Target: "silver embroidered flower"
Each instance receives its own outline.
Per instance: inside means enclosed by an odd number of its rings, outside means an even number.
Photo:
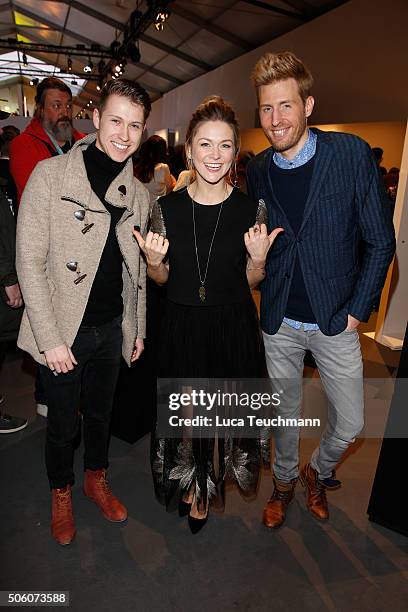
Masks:
[[[249,489],[253,481],[253,477],[250,471],[245,466],[249,463],[248,454],[238,447],[235,448],[225,455],[225,476],[235,479],[242,490]]]
[[[176,462],[178,464],[170,470],[169,479],[174,480],[180,480],[180,489],[188,489],[195,475],[196,467],[192,451],[192,443],[183,441],[178,446]]]
[[[207,479],[206,483],[207,487],[207,496],[209,500],[212,497],[216,496],[216,487],[210,476],[211,475],[207,475]],[[196,479],[195,486],[196,495],[198,502],[201,498],[201,490],[199,486],[198,482]]]

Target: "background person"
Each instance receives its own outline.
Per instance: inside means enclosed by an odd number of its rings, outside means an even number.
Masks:
[[[0,372],[2,367],[6,353],[7,343],[17,338],[22,312],[23,303],[15,267],[15,220],[8,201],[0,187]],[[27,426],[27,419],[10,415],[3,410],[5,399],[0,392],[0,433],[11,433],[19,431]]]
[[[4,191],[7,197],[12,203],[14,213],[16,214],[17,210],[17,193],[15,184],[10,172],[10,168],[9,151],[11,142],[20,134],[20,130],[13,125],[7,125],[0,127],[0,184]],[[2,118],[0,114],[0,119]]]
[[[173,188],[176,182],[170,171],[167,161],[167,144],[165,140],[157,135],[152,135],[141,145],[139,158],[135,166],[135,175],[145,186],[149,191],[152,204],[160,197],[170,192]]]
[[[34,117],[24,131],[10,144],[10,170],[16,184],[18,200],[19,203],[26,184],[33,170],[39,161],[68,152],[74,143],[84,136],[72,127],[72,93],[69,87],[60,79],[53,77],[47,77],[41,81],[37,87],[35,99],[35,108]]]

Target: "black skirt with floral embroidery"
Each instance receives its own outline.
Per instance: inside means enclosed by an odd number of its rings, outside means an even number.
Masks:
[[[163,378],[180,378],[233,379],[237,381],[248,378],[260,378],[265,374],[264,352],[255,304],[251,298],[243,302],[219,306],[193,307],[167,302],[162,324],[159,354],[159,376]],[[151,449],[152,471],[157,499],[170,510],[176,509],[182,495],[188,491],[194,490],[201,505],[206,505],[208,499],[220,509],[224,503],[224,486],[226,481],[233,480],[237,483],[243,495],[250,497],[256,494],[261,456],[259,438],[244,438],[235,430],[227,430],[222,436],[210,437],[204,431],[194,426],[194,434],[185,433],[180,438],[163,438],[153,435]]]

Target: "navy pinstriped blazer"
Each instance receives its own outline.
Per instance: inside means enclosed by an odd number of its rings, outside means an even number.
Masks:
[[[395,238],[390,205],[369,146],[365,141],[354,135],[312,129],[318,135],[315,161],[309,192],[299,233],[295,235],[284,212],[274,194],[270,171],[273,149],[269,148],[252,159],[247,167],[248,194],[255,200],[263,199],[268,209],[268,230],[281,226],[286,230],[279,234],[268,256],[266,267],[266,277],[261,286],[261,327],[267,334],[276,334],[284,318],[297,251],[310,301],[320,329],[325,335],[335,335],[344,330],[347,324],[347,315],[350,314],[362,321],[367,321],[382,289],[388,268],[395,250]]]

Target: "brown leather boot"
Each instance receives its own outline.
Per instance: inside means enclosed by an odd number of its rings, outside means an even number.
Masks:
[[[63,488],[53,489],[52,492],[52,516],[51,527],[52,535],[57,542],[61,545],[69,545],[74,538],[76,532],[72,510],[71,487],[72,486],[68,485]]]
[[[263,523],[269,528],[276,528],[283,524],[286,517],[286,511],[289,504],[293,498],[295,489],[297,483],[297,479],[294,479],[290,482],[280,481],[274,475],[273,479],[274,483],[274,489],[272,495],[267,504],[263,512]]]
[[[122,522],[126,520],[128,515],[126,509],[112,493],[108,485],[106,478],[106,469],[96,470],[86,470],[83,490],[85,495],[97,504],[100,509],[107,520],[115,522]]]
[[[303,486],[305,487],[306,503],[308,509],[314,517],[320,520],[327,520],[329,517],[328,505],[326,495],[326,486],[319,480],[317,471],[308,463],[302,469],[299,477]]]

